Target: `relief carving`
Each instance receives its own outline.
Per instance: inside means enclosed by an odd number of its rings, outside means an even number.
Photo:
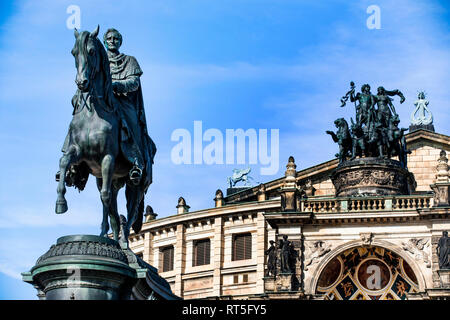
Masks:
[[[374,235],[373,233],[369,232],[365,233],[360,233],[360,237],[363,242],[363,245],[371,245]]]
[[[331,244],[327,243],[323,241],[319,240],[320,241],[316,241],[305,243],[305,258],[304,262],[305,270],[306,272],[308,270],[308,266],[312,265],[318,262],[320,257],[321,257],[331,250]]]
[[[426,251],[430,248],[430,244],[428,240],[424,238],[411,238],[406,242],[402,242],[402,248],[406,251],[407,251],[414,257],[416,261],[418,261],[422,260],[425,264],[427,268],[431,268],[431,260],[428,253]]]

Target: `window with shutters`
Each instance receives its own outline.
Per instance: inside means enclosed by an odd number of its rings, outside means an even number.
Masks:
[[[162,264],[162,272],[172,271],[174,268],[174,248],[173,246],[169,246],[160,249]]]
[[[245,233],[243,234],[238,234],[233,236],[233,247],[232,259],[233,261],[251,259],[252,244],[251,233]]]
[[[198,240],[194,241],[193,246],[193,266],[197,266],[206,265],[210,264],[210,239],[201,239],[203,240]]]

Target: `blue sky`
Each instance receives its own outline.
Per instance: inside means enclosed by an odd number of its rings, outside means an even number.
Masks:
[[[71,119],[71,98],[75,90],[75,67],[70,51],[74,42],[73,31],[66,28],[67,6],[74,4],[81,8],[81,29],[92,31],[99,23],[101,37],[107,28],[114,27],[122,33],[124,39],[121,51],[136,57],[144,72],[141,79],[149,131],[158,148],[154,168],[154,180],[145,200],[162,217],[175,214],[178,196],[183,196],[193,211],[213,206],[214,193],[219,188],[226,190],[226,178],[235,167],[243,168],[248,165],[175,165],[169,156],[175,143],[169,139],[176,128],[183,128],[193,133],[194,120],[202,121],[204,130],[215,127],[225,134],[225,129],[279,129],[279,171],[272,176],[260,176],[258,165],[252,165],[252,176],[258,181],[268,181],[283,176],[288,157],[295,156],[298,170],[332,159],[337,149],[325,131],[331,129],[336,118],[353,116],[353,105],[339,109],[339,99],[348,89],[350,80],[355,80],[358,90],[363,83],[370,83],[373,93],[380,84],[389,89],[399,88],[406,96],[405,104],[394,102],[404,127],[408,127],[418,89],[427,91],[437,131],[448,135],[450,93],[448,89],[450,65],[450,5],[445,1],[293,1],[258,0],[236,1],[116,1],[43,1],[0,2],[0,144],[2,149],[0,191],[0,299],[35,299],[35,289],[20,281],[20,273],[28,270],[59,236],[70,234],[98,234],[101,220],[99,195],[92,177],[82,194],[71,188],[66,194],[70,210],[65,215],[55,215],[56,186],[54,175],[58,168],[61,147]],[[381,29],[368,29],[366,8],[374,4],[381,8]],[[122,194],[119,205],[122,214],[126,210]]]

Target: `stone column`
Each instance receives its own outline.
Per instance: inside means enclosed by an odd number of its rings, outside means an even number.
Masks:
[[[185,227],[182,223],[177,225],[176,236],[175,257],[174,262],[174,269],[176,274],[175,279],[175,286],[174,291],[175,295],[180,296],[178,297],[183,297],[183,283],[182,276],[184,273],[186,261],[186,254],[185,231]]]
[[[149,231],[147,231],[144,235],[144,243],[143,260],[147,262],[148,264],[153,265],[154,265],[153,256],[153,237],[151,232]]]
[[[216,217],[214,221],[214,227],[213,250],[213,264],[214,268],[213,277],[213,295],[219,297],[222,295],[222,280],[221,271],[223,264],[224,247],[223,230],[223,222],[222,217]]]
[[[265,218],[262,212],[258,212],[257,217],[257,253],[256,260],[257,264],[256,275],[256,294],[264,293],[264,288],[265,254],[267,238],[265,224],[266,226]]]

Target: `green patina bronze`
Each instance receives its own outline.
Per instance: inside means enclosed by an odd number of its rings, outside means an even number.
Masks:
[[[152,180],[152,167],[156,146],[148,134],[140,81],[142,72],[135,58],[118,52],[123,38],[117,30],[111,28],[105,33],[104,42],[108,49],[107,53],[98,38],[99,26],[92,33],[75,31],[75,44],[72,50],[77,70],[76,80],[77,90],[72,100],[73,116],[62,150],[63,154],[60,161],[60,170],[57,175],[58,186],[55,212],[61,214],[68,210],[67,202],[64,196],[68,185],[83,190],[90,174],[95,177],[103,206],[103,217],[100,236],[107,236],[109,229],[108,216],[112,228],[114,239],[119,241],[120,222],[117,207],[117,193],[124,185],[127,203],[127,217],[120,241],[126,245],[131,226],[135,232],[139,232],[143,223],[144,196]]]

